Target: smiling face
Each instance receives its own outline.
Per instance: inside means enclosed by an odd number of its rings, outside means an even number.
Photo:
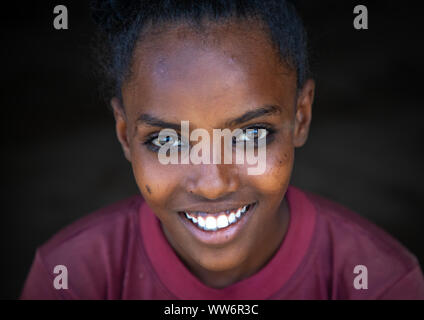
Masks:
[[[117,98],[112,100],[116,122],[117,133],[127,159],[131,162],[136,181],[142,195],[159,219],[166,237],[174,249],[190,270],[205,283],[213,287],[222,287],[249,276],[263,266],[278,248],[286,232],[289,218],[287,205],[283,199],[289,183],[294,160],[294,149],[304,144],[308,133],[314,89],[314,84],[310,79],[297,96],[296,72],[282,64],[268,40],[268,36],[260,29],[255,30],[247,23],[208,26],[207,34],[200,34],[183,25],[166,28],[154,36],[147,34],[136,48],[131,76],[122,88],[123,106]],[[164,165],[159,162],[154,139],[163,128],[179,127],[182,121],[189,121],[190,131],[201,128],[207,130],[212,138],[214,129],[232,129],[263,128],[267,130],[266,171],[259,175],[248,175],[248,164],[172,164]],[[212,230],[204,230],[198,225],[201,218]],[[236,211],[250,204],[244,214]],[[217,222],[222,228],[212,225]]]

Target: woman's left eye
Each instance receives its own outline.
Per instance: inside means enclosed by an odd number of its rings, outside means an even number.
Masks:
[[[253,128],[248,128],[243,130],[243,133],[236,137],[234,137],[235,142],[240,141],[247,141],[245,142],[259,140],[266,138],[269,133],[269,130],[265,128],[259,127],[255,127]]]

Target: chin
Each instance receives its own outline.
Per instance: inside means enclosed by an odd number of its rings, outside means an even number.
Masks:
[[[220,249],[214,249],[215,253],[212,252],[206,256],[204,255],[200,255],[200,259],[198,261],[199,265],[205,270],[209,272],[227,272],[241,267],[246,258],[238,249],[237,252],[220,253],[216,252]]]

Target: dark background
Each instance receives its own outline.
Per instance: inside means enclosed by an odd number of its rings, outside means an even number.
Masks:
[[[137,192],[129,165],[124,158],[114,133],[113,117],[100,96],[90,49],[93,29],[88,10],[88,1],[16,1],[13,7],[1,5],[1,88],[3,156],[2,177],[1,248],[0,298],[13,299],[18,297],[37,248],[61,228],[87,213]],[[317,86],[311,134],[307,145],[298,151],[292,183],[297,186],[320,194],[351,208],[391,233],[424,263],[423,218],[423,118],[422,87],[423,63],[421,24],[424,14],[416,7],[397,1],[311,1],[295,1],[304,20],[310,37],[311,55]],[[60,3],[66,5],[69,11],[69,30],[56,31],[53,27],[53,8]],[[358,4],[366,4],[369,11],[369,30],[353,29],[353,7]]]

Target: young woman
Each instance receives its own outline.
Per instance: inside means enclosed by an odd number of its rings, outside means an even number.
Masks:
[[[125,156],[131,163],[140,194],[92,214],[61,231],[38,250],[22,294],[22,299],[391,299],[424,298],[424,280],[416,258],[385,232],[339,205],[289,185],[293,166],[295,149],[306,142],[310,125],[315,83],[309,76],[305,31],[292,5],[285,1],[193,1],[94,1],[93,12],[104,41],[98,56],[104,67],[116,124],[116,132]],[[265,170],[259,174],[249,174],[250,163],[194,163],[192,157],[185,162],[162,164],[158,153],[165,144],[184,158],[183,150],[194,148],[192,139],[181,131],[182,121],[188,121],[191,130],[201,129],[212,137],[214,129],[242,130],[232,138],[232,158],[236,158],[237,142],[252,142],[257,149],[266,148]],[[57,285],[55,269],[57,265],[67,267],[67,285]],[[176,135],[159,136],[162,129],[173,129]],[[199,152],[209,157],[207,148]]]

